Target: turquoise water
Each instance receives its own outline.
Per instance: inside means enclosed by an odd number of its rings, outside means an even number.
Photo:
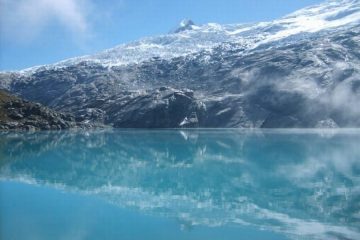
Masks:
[[[138,130],[70,131],[27,133],[0,133],[0,239],[135,239],[280,239],[360,239],[360,130],[342,130],[150,130]]]

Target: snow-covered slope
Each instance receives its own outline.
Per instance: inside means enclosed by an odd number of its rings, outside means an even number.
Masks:
[[[360,0],[331,0],[319,5],[306,8],[274,21],[254,24],[234,24],[230,25],[208,24],[199,26],[188,20],[181,23],[179,28],[169,34],[143,39],[132,43],[121,45],[97,54],[70,59],[51,65],[42,66],[11,73],[0,73],[0,88],[4,88],[32,101],[36,101],[60,111],[69,112],[75,115],[79,120],[94,121],[118,127],[287,127],[360,127],[360,111],[357,104],[360,100]]]
[[[195,25],[191,20],[185,20],[180,23],[179,28],[174,33],[158,36],[145,38],[128,44],[123,44],[93,55],[79,57],[66,60],[52,65],[48,65],[26,69],[22,73],[32,72],[38,69],[48,69],[67,66],[86,61],[100,64],[107,67],[139,63],[148,59],[156,57],[164,59],[168,59],[191,54],[201,51],[211,51],[215,47],[225,42],[236,43],[239,48],[240,46],[249,51],[262,44],[281,40],[304,33],[312,33],[342,27],[349,27],[360,22],[360,0],[329,0],[322,4],[313,6],[300,10],[282,18],[271,22],[263,22],[252,24],[235,24],[223,25],[212,23],[199,26]]]

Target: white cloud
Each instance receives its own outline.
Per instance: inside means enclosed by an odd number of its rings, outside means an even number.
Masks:
[[[11,40],[29,41],[35,38],[47,27],[54,23],[59,24],[67,31],[73,34],[76,38],[81,37],[81,38],[88,34],[90,28],[88,18],[91,5],[89,0],[0,0],[0,21],[1,33],[6,39]]]

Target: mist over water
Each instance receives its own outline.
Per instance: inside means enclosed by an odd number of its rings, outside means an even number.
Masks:
[[[337,130],[200,130],[141,130],[69,131],[26,133],[0,133],[0,237],[6,239],[10,233],[10,229],[21,228],[26,230],[14,234],[12,239],[21,239],[22,234],[34,231],[29,225],[41,225],[54,220],[38,210],[39,201],[46,206],[50,204],[48,215],[60,219],[69,217],[68,221],[60,221],[48,228],[46,233],[37,233],[37,239],[46,239],[47,234],[60,238],[66,233],[75,236],[63,230],[71,225],[82,229],[79,239],[100,239],[106,233],[107,239],[119,239],[119,233],[125,239],[217,239],[221,236],[229,239],[360,239],[360,131],[351,129]],[[152,227],[151,231],[136,231],[137,226],[140,230],[143,225]],[[93,217],[97,227],[89,224],[86,216]],[[82,212],[76,210],[88,205],[92,206]],[[136,220],[125,223],[129,216]],[[22,199],[18,196],[26,196],[30,199]],[[33,209],[20,211],[15,209]]]

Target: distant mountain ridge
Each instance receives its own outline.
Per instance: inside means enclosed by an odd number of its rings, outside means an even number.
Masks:
[[[0,87],[33,101],[39,102],[56,110],[70,113],[85,121],[96,122],[117,127],[236,127],[254,128],[261,127],[360,127],[360,112],[357,103],[360,99],[360,0],[332,0],[297,11],[278,20],[254,24],[234,24],[230,25],[208,24],[199,26],[190,21],[183,23],[181,31],[165,35],[147,38],[131,43],[121,45],[94,55],[69,59],[55,64],[31,68],[16,72],[0,72]]]
[[[293,36],[298,37],[305,33],[315,33],[321,31],[333,31],[341,27],[348,28],[359,23],[360,19],[360,6],[359,0],[329,0],[321,4],[305,8],[274,21],[248,24],[230,24],[222,25],[215,23],[210,23],[199,26],[189,19],[182,20],[179,27],[174,33],[151,37],[144,38],[127,44],[123,44],[96,54],[68,59],[55,64],[47,65],[26,69],[20,72],[32,72],[37,69],[45,69],[62,67],[83,62],[94,63],[99,63],[104,66],[108,67],[138,63],[156,57],[160,57],[164,59],[169,59],[194,53],[204,50],[211,52],[211,49],[225,43],[234,43],[239,47],[243,47],[250,51],[260,45],[280,40],[285,40],[289,41]]]

